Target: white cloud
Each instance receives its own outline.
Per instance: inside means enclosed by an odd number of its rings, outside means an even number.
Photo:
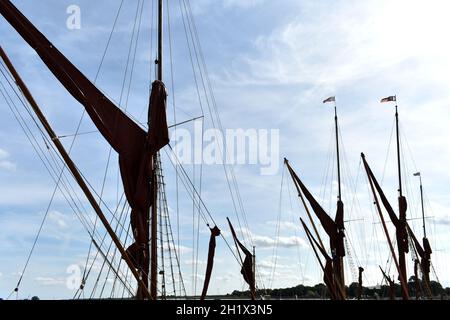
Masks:
[[[60,212],[56,211],[52,211],[48,213],[48,220],[54,223],[61,229],[67,229],[69,217],[66,215]]]
[[[62,278],[44,277],[36,277],[35,280],[45,286],[53,286],[57,285],[58,286],[63,285],[66,283],[66,279]]]
[[[15,171],[16,169],[16,164],[8,160],[8,159],[10,156],[10,155],[6,150],[0,149],[0,169],[3,169],[9,171]]]
[[[223,3],[225,7],[231,7],[248,8],[255,7],[253,6],[259,5],[265,2],[265,0],[224,0]]]

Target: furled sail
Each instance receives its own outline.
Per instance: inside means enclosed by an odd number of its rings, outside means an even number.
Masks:
[[[230,229],[234,240],[237,245],[241,249],[245,256],[244,260],[242,264],[241,273],[246,283],[249,284],[250,289],[251,297],[254,300],[256,296],[256,288],[254,271],[253,260],[253,256],[251,252],[241,243],[237,237],[236,233],[229,219],[227,218]]]
[[[204,283],[200,300],[204,300],[206,296],[208,289],[212,272],[214,262],[214,258],[216,245],[216,239],[220,234],[220,229],[216,226],[212,228],[210,228],[210,230],[211,234],[209,244],[208,255],[206,271],[205,276]]]
[[[344,286],[344,282],[340,279],[343,272],[343,267],[341,264],[341,260],[345,255],[344,236],[345,238],[344,229],[344,205],[342,201],[338,200],[337,205],[337,209],[335,219],[334,221],[324,210],[309,191],[292,168],[287,160],[285,160],[292,177],[293,177],[294,181],[299,187],[301,191],[304,195],[318,218],[322,226],[329,237],[330,241],[330,247],[332,255],[333,267],[335,276],[334,279],[342,285],[340,286]]]
[[[418,255],[419,255],[420,259],[420,266],[426,285],[429,286],[430,282],[429,277],[431,265],[431,258],[432,250],[429,242],[427,238],[423,237],[423,247],[420,243],[411,229],[407,223],[408,233],[412,239]]]
[[[362,275],[364,271],[364,268],[360,267],[358,269],[358,284],[357,299],[360,300],[362,296],[363,290],[363,282]]]
[[[344,236],[343,230],[344,228],[344,206],[342,201],[338,201],[337,206],[336,218],[334,222],[330,216],[329,216],[316,200],[303,183],[295,172],[291,170],[292,175],[295,181],[301,189],[311,206],[311,207],[320,221],[325,231],[330,239],[330,244],[331,250],[336,256],[341,257],[345,257]]]
[[[149,231],[147,225],[149,218],[149,209],[152,204],[152,177],[153,155],[169,142],[168,131],[166,119],[166,92],[164,84],[156,80],[152,85],[149,112],[149,129],[147,133],[125,114],[97,88],[55,47],[49,41],[9,0],[1,0],[0,5],[0,12],[5,18],[37,53],[49,69],[73,97],[82,104],[93,122],[103,136],[119,155],[120,170],[126,197],[132,210],[130,218],[135,241],[127,250],[135,265],[143,274],[143,278],[147,279],[149,260],[148,244],[149,240]]]
[[[396,295],[395,288],[395,282],[390,278],[380,266],[380,267],[379,267],[383,275],[383,276],[387,282],[389,286],[390,301],[391,300],[395,300]]]
[[[325,267],[319,259],[319,261],[323,270],[324,274],[323,280],[328,289],[330,296],[332,300],[336,300],[338,295],[335,284],[332,259],[331,258],[314,237],[311,233],[309,229],[301,218],[300,219],[307,236],[314,251],[318,259],[317,253],[315,248],[317,247],[325,259]]]
[[[408,241],[408,237],[406,225],[406,216],[407,204],[405,196],[399,197],[399,209],[400,213],[398,218],[386,197],[376,178],[366,160],[364,156],[362,158],[367,172],[369,177],[373,183],[387,212],[390,218],[396,229],[396,238],[398,247],[401,252],[405,253],[409,253]]]

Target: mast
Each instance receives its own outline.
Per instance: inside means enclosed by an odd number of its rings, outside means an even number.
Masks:
[[[151,248],[150,252],[151,256],[150,278],[150,292],[153,300],[157,300],[157,289],[158,281],[157,277],[158,273],[157,236],[157,222],[158,208],[157,204],[158,184],[157,174],[158,168],[158,161],[159,153],[157,153],[153,160],[152,188],[153,192],[152,196],[153,198],[153,205],[151,209]],[[157,80],[162,81],[163,79],[163,0],[158,0],[158,50],[156,63],[157,65]]]
[[[400,137],[398,127],[398,108],[396,103],[395,106],[395,130],[397,138],[397,158],[398,178],[398,193],[401,198],[403,196],[402,183],[402,172],[400,158]]]
[[[335,125],[336,145],[337,165],[338,185],[338,201],[342,201],[341,184],[341,180],[340,161],[339,142],[339,139],[338,122],[337,110],[336,101],[334,105],[335,117]]]
[[[337,164],[338,186],[338,207],[342,202],[341,179],[340,162],[339,139],[338,118],[337,114],[337,110],[336,99],[334,99],[334,104],[335,118],[334,116],[335,124],[335,130],[336,148]],[[345,288],[345,277],[344,266],[343,257],[339,257],[339,261],[336,263],[339,263],[339,268],[340,274],[338,275],[339,277],[340,285]],[[339,232],[343,232],[343,230],[339,230]]]
[[[406,225],[406,200],[403,195],[402,185],[401,170],[401,162],[400,143],[399,122],[398,107],[396,102],[395,108],[396,130],[397,157],[398,175],[398,189],[399,195],[398,199],[399,211],[399,220],[401,225]],[[401,275],[400,278],[407,279],[406,265],[406,261],[405,254],[406,256],[405,248],[404,250],[399,242],[398,245],[398,249],[400,271]],[[407,300],[407,297],[403,292],[403,298]],[[396,101],[396,96],[394,100]]]
[[[390,102],[395,102],[395,113],[396,135],[397,162],[398,176],[398,203],[399,213],[396,229],[397,240],[398,254],[400,270],[400,278],[407,279],[406,264],[406,260],[405,255],[409,252],[408,241],[408,237],[406,228],[407,224],[406,214],[407,208],[407,201],[403,194],[402,182],[401,167],[400,135],[399,128],[399,118],[397,100],[395,95],[381,99],[381,103]],[[409,297],[403,293],[403,299],[407,299]]]
[[[425,213],[424,208],[423,191],[423,186],[421,177],[421,173],[419,172],[418,172],[414,174],[414,176],[418,176],[420,180],[420,188],[421,204],[422,216],[423,230],[424,238],[427,238],[426,234],[426,230]]]
[[[34,99],[29,90],[17,72],[6,54],[0,46],[0,55],[14,78],[16,83],[29,103],[36,115],[57,149],[76,181],[84,193],[87,199],[94,210],[118,249],[122,257],[125,261],[139,285],[144,289],[143,292],[146,297],[149,297],[148,288],[137,271],[136,267],[109,223],[96,200],[70,156],[67,152],[49,123],[40,109],[37,103]]]
[[[398,107],[396,103],[395,109],[396,127],[396,135],[397,153],[397,157],[398,175],[398,179],[399,187],[398,191],[399,193],[399,197],[403,197],[402,188],[401,169],[401,163],[400,146],[399,127],[399,122]]]
[[[256,267],[256,248],[257,247],[253,246],[253,258],[252,269],[253,267],[252,278],[253,278],[252,280],[255,285],[255,300],[256,298]]]

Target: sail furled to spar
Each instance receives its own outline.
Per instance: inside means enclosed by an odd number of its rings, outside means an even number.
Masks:
[[[379,266],[380,269],[382,273],[384,279],[385,279],[389,286],[389,292],[390,300],[395,300],[396,296],[395,282],[391,279],[391,277],[387,275],[381,266]]]
[[[431,270],[431,258],[432,250],[428,238],[424,237],[423,240],[423,247],[420,243],[417,238],[408,224],[407,225],[408,233],[413,241],[416,251],[420,258],[420,268],[422,272],[425,283],[428,287],[430,284],[430,279],[429,275]]]
[[[399,218],[396,214],[386,197],[374,174],[373,173],[364,156],[362,158],[369,179],[372,181],[375,188],[380,197],[381,201],[387,212],[389,216],[391,221],[395,227],[396,231],[396,235],[397,245],[400,251],[404,253],[409,253],[408,241],[408,237],[406,221],[406,215],[407,205],[406,198],[403,196],[399,197]]]
[[[256,296],[256,287],[253,260],[253,256],[251,252],[241,243],[237,237],[236,233],[233,226],[228,218],[227,219],[228,223],[236,246],[240,248],[244,254],[245,257],[242,263],[241,273],[246,283],[249,285],[251,297],[254,300]]]
[[[215,227],[211,228],[210,229],[211,234],[209,244],[208,255],[206,271],[205,276],[204,283],[200,300],[204,300],[207,294],[208,289],[212,273],[213,268],[215,251],[216,245],[216,239],[220,234],[220,230],[216,225]]]
[[[341,290],[345,285],[343,279],[343,269],[342,260],[345,255],[344,236],[345,238],[344,227],[344,205],[340,198],[337,202],[337,209],[335,219],[334,221],[325,211],[306,187],[290,165],[289,160],[284,159],[293,180],[295,184],[298,188],[299,196],[303,199],[302,193],[304,195],[320,222],[323,228],[329,237],[332,256],[332,264],[334,276],[332,278],[334,283],[333,287],[338,288],[337,295],[336,297],[340,299],[345,299],[345,291]],[[320,249],[324,249],[321,245]],[[304,202],[305,207],[306,209],[306,204]]]
[[[334,255],[338,257],[344,257],[345,255],[344,236],[345,237],[343,230],[344,230],[344,205],[342,201],[338,200],[337,205],[337,209],[335,219],[334,221],[325,211],[306,187],[298,176],[292,168],[287,160],[286,160],[289,170],[294,181],[299,187],[306,198],[310,204],[313,210],[330,239],[330,244],[331,250]]]
[[[82,104],[93,122],[103,136],[119,155],[120,170],[125,194],[132,210],[131,215],[131,221],[135,242],[128,248],[127,252],[135,263],[136,268],[141,270],[144,274],[148,274],[148,251],[149,233],[147,225],[149,217],[149,209],[152,204],[152,178],[153,155],[169,142],[166,114],[166,92],[164,84],[160,81],[155,81],[152,86],[149,110],[149,128],[148,133],[124,113],[75,67],[9,0],[1,0],[0,5],[0,12],[4,17],[36,52],[49,69],[73,97]]]
[[[309,229],[300,217],[300,220],[304,229],[308,239],[314,251],[324,273],[323,280],[328,289],[330,296],[331,300],[336,300],[338,296],[337,289],[335,285],[334,277],[333,264],[332,259],[313,236]],[[325,265],[324,267],[317,253],[316,248],[318,248],[320,252],[325,259]]]

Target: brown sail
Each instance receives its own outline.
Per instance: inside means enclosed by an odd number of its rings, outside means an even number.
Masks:
[[[367,170],[369,177],[373,182],[375,187],[386,210],[390,218],[396,229],[396,235],[397,245],[400,252],[405,253],[409,252],[408,242],[408,238],[406,226],[406,218],[407,202],[404,196],[399,197],[399,217],[397,217],[392,207],[386,197],[376,178],[371,169],[368,165],[364,156],[363,158],[364,164]]]
[[[380,265],[379,267],[380,269],[383,275],[383,276],[387,282],[389,286],[389,294],[390,300],[395,300],[396,296],[395,289],[395,283],[384,271],[381,267]]]
[[[241,249],[245,256],[244,260],[242,264],[241,273],[246,283],[249,284],[251,297],[253,301],[256,296],[256,287],[254,270],[253,261],[253,256],[251,252],[241,243],[237,237],[236,233],[229,219],[227,218],[228,223],[234,240],[238,247]]]
[[[324,273],[323,280],[328,289],[330,296],[331,300],[337,300],[339,296],[335,283],[334,278],[333,266],[331,257],[327,253],[320,245],[311,233],[309,229],[301,218],[299,218],[305,231],[309,241],[319,262]],[[325,259],[325,265],[324,267],[317,253],[316,248],[318,248],[322,255]]]
[[[430,282],[431,260],[432,249],[427,238],[423,237],[423,248],[422,246],[411,229],[407,223],[408,233],[412,239],[417,252],[420,258],[420,269],[422,273],[425,286],[427,290],[428,295],[431,296]]]
[[[216,225],[214,228],[210,228],[211,235],[210,237],[208,253],[208,257],[204,283],[200,300],[204,300],[206,296],[208,289],[211,277],[214,262],[214,258],[216,245],[216,239],[220,234],[220,230]]]
[[[287,160],[285,159],[286,164],[294,181],[299,187],[301,191],[309,202],[311,207],[321,223],[322,226],[329,237],[330,241],[330,247],[332,255],[333,267],[335,276],[334,279],[338,282],[340,287],[344,287],[346,285],[340,279],[343,272],[341,261],[345,255],[344,236],[345,238],[344,229],[344,206],[343,202],[339,200],[337,203],[337,208],[335,220],[330,217],[315,199],[292,168]]]
[[[37,29],[9,0],[1,0],[0,5],[0,12],[7,20],[36,52],[49,69],[73,97],[82,104],[93,122],[103,136],[119,155],[120,170],[126,197],[132,210],[130,218],[135,241],[128,249],[128,253],[134,261],[136,268],[141,271],[146,286],[149,264],[149,233],[148,229],[149,209],[152,204],[152,194],[156,191],[152,189],[153,171],[153,156],[161,148],[169,142],[166,118],[166,91],[164,85],[161,81],[155,81],[152,85],[149,112],[149,131],[145,131],[124,113],[97,88],[41,33]],[[138,290],[138,297],[142,295]]]

